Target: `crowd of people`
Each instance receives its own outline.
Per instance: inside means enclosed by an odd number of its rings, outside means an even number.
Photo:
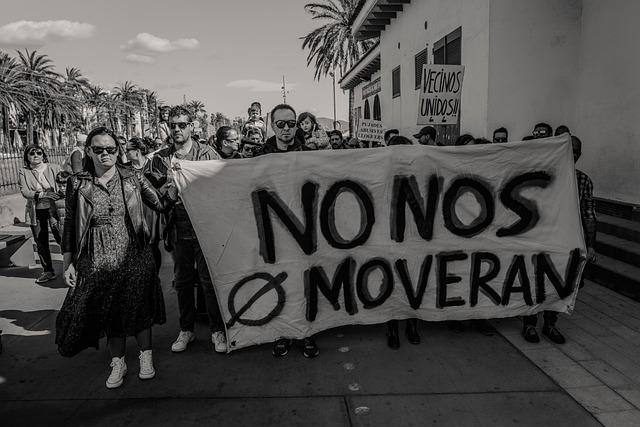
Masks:
[[[345,139],[339,130],[323,131],[313,114],[305,112],[298,115],[292,106],[285,104],[274,106],[268,118],[274,136],[267,138],[267,126],[263,118],[260,103],[254,102],[248,110],[249,119],[241,130],[222,125],[208,142],[199,140],[193,136],[193,116],[181,105],[162,112],[161,130],[156,139],[135,137],[127,140],[104,127],[95,128],[85,137],[81,137],[62,168],[48,163],[45,149],[35,145],[26,146],[20,181],[21,192],[27,200],[27,210],[44,272],[36,281],[42,283],[55,278],[49,247],[49,228],[62,247],[64,280],[70,288],[57,318],[56,342],[61,355],[72,356],[89,347],[98,348],[98,341],[106,335],[111,358],[111,372],[106,382],[108,388],[119,388],[127,371],[124,352],[126,337],[135,336],[139,349],[139,379],[154,378],[151,327],[166,322],[165,306],[158,273],[162,260],[160,242],[172,256],[174,267],[173,285],[177,295],[180,330],[170,349],[177,353],[185,351],[195,339],[197,307],[196,287],[201,290],[212,344],[216,352],[227,353],[225,330],[214,288],[201,246],[186,209],[179,196],[173,177],[174,159],[194,161],[236,159],[297,151],[333,149],[352,149],[374,145],[354,138]],[[581,218],[585,233],[589,261],[595,261],[595,215],[591,179],[581,171],[577,171]],[[492,141],[466,134],[457,139],[455,145],[502,143],[509,141],[509,131],[502,127],[493,132]],[[542,333],[557,344],[566,341],[556,326],[557,313],[545,311]],[[413,136],[417,144],[429,146],[440,145],[436,128],[427,125]],[[536,329],[537,315],[523,317],[522,336],[529,342],[540,342]],[[414,144],[395,128],[384,133],[385,146]],[[273,342],[272,354],[276,357],[286,356],[294,342],[287,336]],[[387,322],[387,344],[392,348],[399,348],[398,320]],[[313,336],[302,339],[302,354],[308,358],[317,357],[319,350]],[[417,319],[408,319],[406,327],[408,342],[420,344]],[[535,125],[530,139],[552,137],[551,125],[540,123]],[[582,147],[581,139],[571,135],[574,158],[578,162]],[[559,126],[554,134],[571,133],[566,126]]]

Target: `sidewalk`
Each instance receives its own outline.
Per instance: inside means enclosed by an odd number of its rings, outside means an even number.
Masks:
[[[323,332],[316,337],[322,354],[316,359],[305,359],[297,345],[282,360],[271,357],[269,344],[224,355],[214,353],[204,324],[198,326],[197,339],[184,354],[172,354],[169,349],[177,331],[176,297],[170,286],[170,265],[165,263],[162,272],[168,315],[168,324],[154,328],[154,354],[157,378],[144,382],[137,379],[137,356],[133,339],[128,342],[129,373],[122,388],[108,391],[103,384],[109,372],[109,357],[104,348],[86,351],[69,360],[58,355],[54,345],[55,317],[66,292],[60,279],[40,287],[33,282],[39,271],[22,268],[0,270],[0,326],[3,332],[4,353],[0,355],[0,419],[3,425],[177,425],[205,424],[228,425],[392,426],[411,425],[481,426],[511,425],[538,426],[576,426],[609,425],[637,425],[640,371],[635,360],[640,335],[639,305],[589,282],[580,296],[575,316],[561,318],[559,325],[570,341],[564,347],[542,342],[533,348],[521,339],[517,320],[494,321],[500,333],[489,337],[471,329],[457,334],[441,323],[420,323],[423,344],[414,347],[403,340],[399,351],[387,349],[383,325],[344,327]]]

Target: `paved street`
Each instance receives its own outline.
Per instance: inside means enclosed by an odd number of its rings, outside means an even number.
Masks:
[[[107,390],[104,385],[110,359],[103,346],[99,351],[88,350],[69,360],[58,355],[54,343],[55,317],[66,291],[60,279],[42,286],[33,283],[38,271],[21,268],[0,270],[0,323],[4,352],[0,356],[0,417],[3,425],[160,425],[164,424],[269,425],[410,425],[493,426],[497,425],[564,426],[618,425],[639,425],[640,371],[636,355],[640,342],[640,305],[590,282],[580,295],[575,315],[562,318],[559,324],[570,340],[565,346],[556,346],[544,340],[538,345],[525,344],[519,335],[518,321],[507,319],[493,322],[499,332],[490,337],[471,329],[456,333],[444,324],[421,322],[422,345],[412,346],[403,341],[399,351],[387,349],[382,325],[343,327],[319,334],[320,357],[307,361],[297,346],[283,359],[272,358],[268,345],[241,350],[226,356],[214,353],[204,324],[199,325],[198,338],[184,354],[172,354],[169,349],[177,331],[176,298],[170,287],[171,266],[165,262],[162,272],[169,323],[154,330],[154,354],[157,378],[144,382],[137,379],[137,354],[133,340],[129,341],[128,363],[130,371],[121,389]]]

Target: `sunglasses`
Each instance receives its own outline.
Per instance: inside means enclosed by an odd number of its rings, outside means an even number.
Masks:
[[[172,123],[169,125],[171,130],[175,129],[176,125],[179,129],[184,130],[189,124],[190,123],[182,122],[175,122],[177,123]]]
[[[41,156],[43,155],[43,151],[39,150],[33,150],[28,153],[29,156],[34,156],[36,155]]]
[[[104,147],[92,146],[91,149],[95,154],[100,155],[106,152],[111,155],[115,154],[119,151],[117,147]]]
[[[287,121],[283,120],[279,120],[274,123],[277,128],[282,129],[286,126],[284,125],[288,126],[289,129],[296,127],[296,121],[294,120],[289,120]]]

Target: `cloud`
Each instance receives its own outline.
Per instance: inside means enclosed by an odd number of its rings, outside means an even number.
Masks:
[[[278,82],[272,82],[260,80],[250,79],[245,80],[238,80],[232,81],[226,84],[227,87],[242,89],[247,89],[252,92],[278,92],[282,90],[282,83]],[[292,83],[287,83],[287,89],[292,89],[298,84]]]
[[[32,47],[42,46],[48,42],[90,38],[94,35],[95,27],[87,23],[74,22],[66,20],[44,21],[26,21],[22,20],[6,24],[0,28],[0,44],[9,46]]]
[[[154,58],[150,56],[142,55],[132,53],[125,56],[125,61],[134,63],[145,64],[150,64],[156,62],[155,58]]]
[[[128,52],[134,52],[147,55],[167,53],[179,50],[191,50],[199,48],[199,41],[194,38],[170,40],[158,37],[148,33],[140,33],[120,47],[121,49]]]

